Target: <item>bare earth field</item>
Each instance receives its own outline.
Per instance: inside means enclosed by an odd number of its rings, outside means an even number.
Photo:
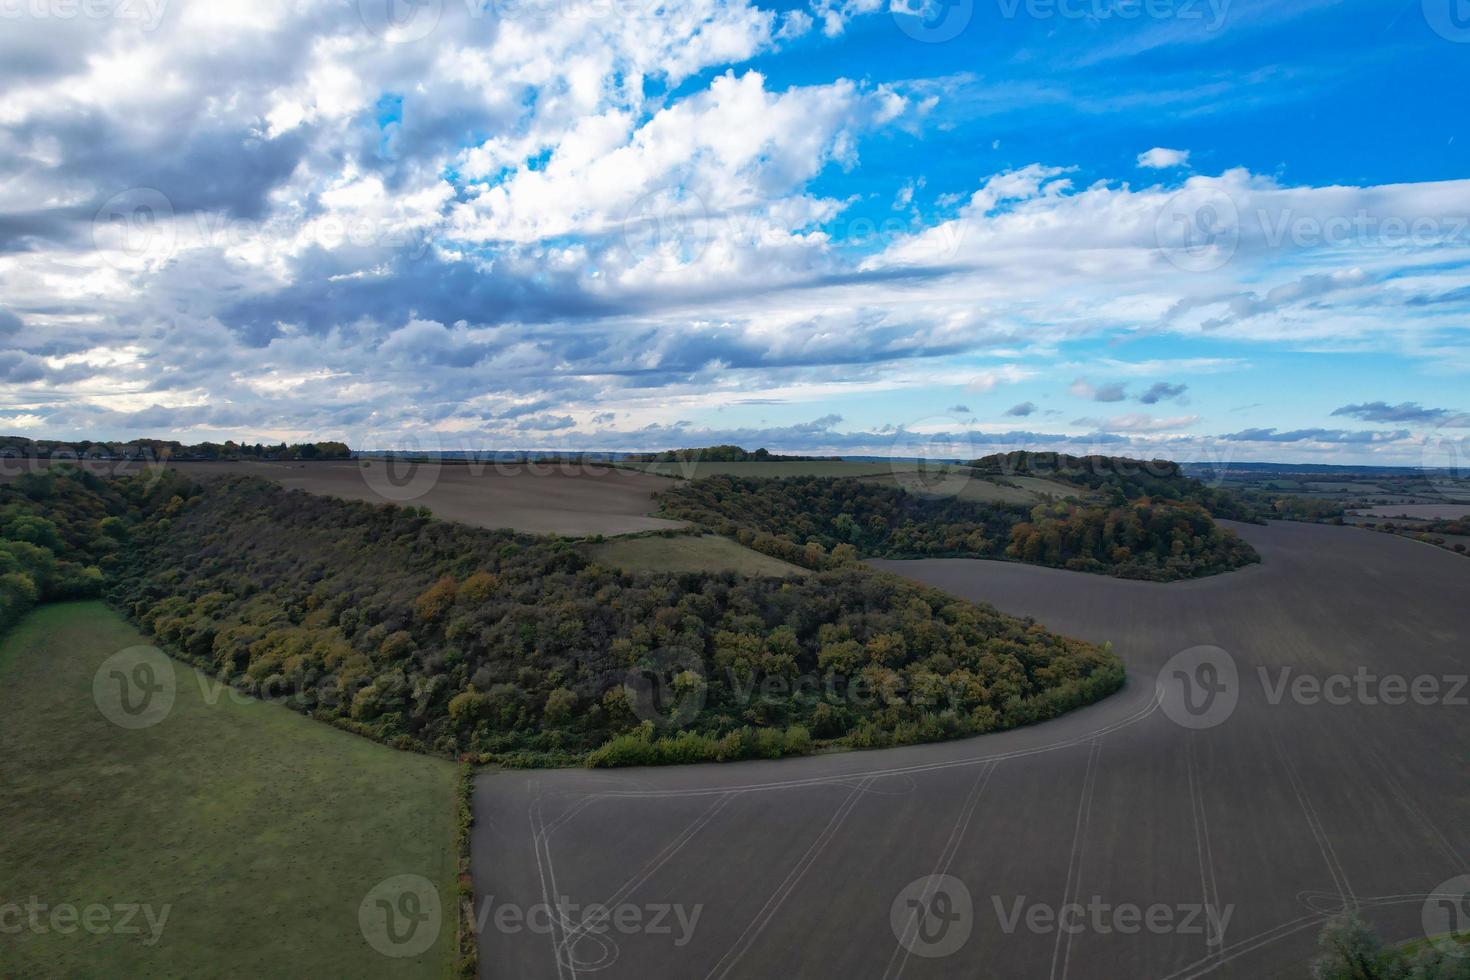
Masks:
[[[605,565],[630,571],[713,572],[730,571],[745,575],[785,577],[809,575],[809,570],[753,550],[721,535],[685,535],[669,536],[630,537],[587,546],[588,558]]]
[[[476,467],[460,464],[410,466],[376,459],[346,462],[174,463],[180,471],[201,475],[225,472],[254,474],[280,482],[285,487],[354,500],[428,507],[436,517],[481,527],[570,536],[614,535],[685,526],[681,523],[647,516],[655,507],[652,494],[668,486],[662,479],[615,468],[501,465]]]
[[[1093,641],[1112,641],[1130,666],[1130,685],[1109,700],[1040,726],[958,742],[788,760],[652,770],[500,772],[483,775],[476,786],[475,892],[495,899],[480,940],[485,977],[749,977],[1160,978],[1209,977],[1301,979],[1325,918],[1356,908],[1392,942],[1422,936],[1424,910],[1447,881],[1470,871],[1470,714],[1452,680],[1470,671],[1470,629],[1463,615],[1470,565],[1458,556],[1387,535],[1319,525],[1235,526],[1263,554],[1263,564],[1223,576],[1175,584],[1140,583],[1011,563],[953,560],[874,563]],[[1355,674],[1431,679],[1439,684],[1437,700],[1393,705],[1388,686],[1366,688],[1373,697],[1310,697],[1310,684]],[[1224,649],[1238,675],[1169,662],[1175,654],[1204,643]],[[534,930],[496,922],[496,906],[555,907]]]
[[[652,495],[668,487],[667,480],[624,469],[586,465],[421,463],[361,460],[321,462],[172,462],[166,465],[197,477],[231,474],[253,475],[278,482],[285,487],[357,501],[427,507],[436,517],[480,527],[569,536],[616,535],[684,527],[686,523],[647,516],[657,508]],[[76,464],[102,476],[118,470],[127,475],[146,473],[150,464],[82,461]],[[45,467],[48,461],[0,460],[0,482],[12,480],[28,468]]]

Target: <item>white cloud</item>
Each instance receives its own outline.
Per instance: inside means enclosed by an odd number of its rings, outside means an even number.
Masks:
[[[1156,147],[1138,155],[1137,164],[1140,168],[1155,169],[1168,169],[1188,166],[1191,151]]]

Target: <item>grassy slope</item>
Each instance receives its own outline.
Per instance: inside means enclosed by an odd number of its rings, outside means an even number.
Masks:
[[[655,536],[620,539],[592,546],[588,550],[588,558],[601,564],[631,571],[670,571],[675,573],[709,571],[732,571],[748,575],[781,577],[810,574],[806,569],[745,547],[734,541],[717,535],[680,535],[671,537]]]
[[[115,651],[147,642],[100,602],[44,606],[0,642],[0,873],[0,904],[38,899],[53,904],[171,903],[161,942],[149,949],[140,936],[7,934],[0,946],[0,975],[135,976],[445,976],[454,953],[453,917],[448,913],[435,946],[417,959],[389,959],[370,948],[358,928],[358,908],[369,889],[392,874],[419,874],[433,881],[450,909],[454,900],[453,830],[455,769],[450,763],[399,753],[272,705],[222,695],[210,706],[194,670],[176,662],[177,694],[171,714],[154,727],[129,732],[102,718],[92,700],[92,677],[100,663]]]

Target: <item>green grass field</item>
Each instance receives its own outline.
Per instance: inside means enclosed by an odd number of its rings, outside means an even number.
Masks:
[[[147,642],[100,602],[43,606],[0,641],[0,924],[0,976],[150,977],[444,977],[454,957],[454,767],[451,763],[398,752],[302,716],[282,706],[247,700],[175,661],[172,708],[152,727],[128,729],[107,721],[94,698],[94,674],[115,682],[100,666],[116,652]],[[399,959],[379,952],[364,936],[381,938],[391,904],[411,914],[398,883],[370,894],[382,881],[413,874],[432,884],[445,912],[429,919],[433,892],[420,895],[417,930],[404,918],[391,924],[404,945],[385,947],[397,954],[424,944],[428,949]],[[167,668],[154,675],[154,686],[167,686]],[[432,945],[425,943],[436,920],[442,922]]]
[[[716,535],[679,535],[670,537],[656,536],[617,539],[588,547],[588,558],[604,565],[630,571],[654,570],[675,572],[730,571],[748,575],[785,577],[810,574],[804,568],[755,551],[727,538]]]

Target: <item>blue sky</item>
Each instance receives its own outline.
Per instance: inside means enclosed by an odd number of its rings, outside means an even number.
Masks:
[[[41,0],[7,9],[0,44],[0,378],[0,430],[39,437],[336,438],[366,447],[657,449],[727,440],[789,451],[957,455],[1020,446],[1220,459],[1454,465],[1470,436],[1465,376],[1470,370],[1470,139],[1461,105],[1470,68],[1470,15],[1461,0],[814,0],[768,4],[730,0],[393,0],[327,0],[264,2],[235,10],[193,0],[121,0],[84,12]]]

